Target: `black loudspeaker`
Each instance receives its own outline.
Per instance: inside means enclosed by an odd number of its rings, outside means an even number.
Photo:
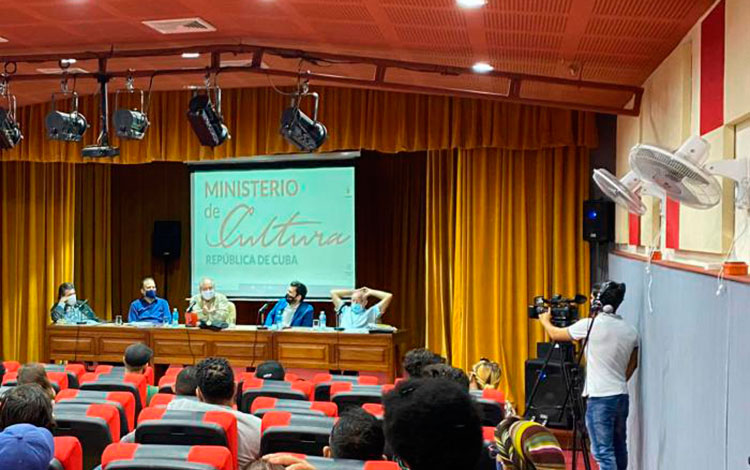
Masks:
[[[181,249],[181,225],[179,221],[155,221],[152,237],[152,253],[154,257],[176,259],[180,257]]]
[[[583,202],[583,237],[585,241],[601,243],[614,241],[614,218],[615,211],[613,202],[606,200],[588,200]]]
[[[573,397],[569,397],[561,417],[560,412],[566,397],[566,385],[560,363],[559,361],[550,361],[545,370],[530,407],[525,413],[525,417],[542,422],[546,420],[548,427],[567,429],[572,429],[572,401]],[[531,395],[532,389],[544,363],[544,359],[528,359],[525,364],[525,393],[527,398]],[[570,374],[578,373],[578,369],[574,363],[566,362],[565,366]]]

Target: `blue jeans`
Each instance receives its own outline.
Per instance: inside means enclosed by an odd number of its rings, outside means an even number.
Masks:
[[[626,470],[627,466],[626,424],[629,410],[629,398],[627,394],[604,397],[590,397],[587,404],[586,419],[586,424],[590,437],[592,453],[599,466],[600,470]]]

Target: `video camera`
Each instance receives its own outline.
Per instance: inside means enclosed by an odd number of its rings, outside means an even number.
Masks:
[[[542,296],[536,296],[533,300],[533,305],[528,305],[528,317],[534,319],[538,319],[540,314],[544,313],[549,309],[551,313],[551,323],[560,328],[564,328],[569,326],[576,322],[579,318],[578,305],[586,303],[587,297],[581,294],[576,294],[574,298],[565,298],[559,294],[555,294],[550,299],[546,299]]]

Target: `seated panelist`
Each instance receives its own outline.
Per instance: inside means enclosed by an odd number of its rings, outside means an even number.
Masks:
[[[128,322],[149,322],[157,324],[169,323],[171,319],[170,309],[167,300],[156,297],[156,285],[153,277],[145,277],[142,281],[141,293],[142,297],[133,301],[130,306],[128,317]]]
[[[376,323],[385,312],[389,305],[393,297],[392,293],[363,287],[355,290],[345,289],[331,290],[331,296],[334,307],[339,317],[339,326],[348,329],[366,328],[370,324]],[[368,300],[370,296],[377,298],[379,302],[367,309]],[[351,297],[351,303],[344,302],[343,297]]]
[[[307,294],[307,289],[305,285],[298,281],[293,281],[288,288],[285,297],[279,300],[268,314],[265,323],[266,326],[278,325],[282,328],[303,326],[301,327],[311,327],[313,322],[313,306],[303,301]]]
[[[189,309],[189,313],[196,313],[200,321],[210,322],[215,324],[223,322],[231,323],[234,321],[230,317],[230,303],[228,299],[225,295],[215,291],[215,284],[212,279],[205,277],[200,280],[199,287],[199,294],[194,295],[190,300]]]
[[[64,324],[75,324],[83,322],[91,323],[100,321],[99,319],[85,300],[78,300],[74,285],[68,282],[64,282],[58,288],[58,294],[57,303],[51,309],[51,317],[53,322]]]

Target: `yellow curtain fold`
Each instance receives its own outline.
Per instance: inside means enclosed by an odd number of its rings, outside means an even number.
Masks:
[[[22,361],[37,360],[42,356],[45,324],[49,321],[49,310],[56,299],[56,291],[59,283],[71,280],[73,275],[74,218],[75,208],[75,175],[74,164],[5,163],[0,168],[0,250],[2,257],[0,276],[2,297],[0,301],[2,316],[2,353],[4,358]]]
[[[320,120],[328,127],[329,139],[320,150],[366,149],[386,153],[465,148],[535,149],[573,145],[591,148],[597,146],[594,114],[561,109],[541,108],[515,104],[448,97],[332,87],[315,87],[321,94]],[[289,105],[288,98],[269,88],[224,89],[222,113],[233,138],[214,149],[199,146],[185,115],[191,95],[190,91],[169,91],[153,93],[149,110],[151,125],[143,141],[123,141],[115,138],[114,143],[120,147],[121,156],[113,159],[101,159],[98,163],[145,163],[153,161],[187,161],[297,152],[278,133],[282,110]],[[0,160],[83,162],[81,146],[94,143],[99,131],[99,103],[95,96],[87,96],[80,99],[80,112],[87,117],[92,126],[79,144],[65,143],[46,140],[44,118],[51,108],[47,102],[19,108],[19,121],[26,138],[15,150],[0,152]],[[69,104],[59,103],[59,109],[69,109]]]
[[[583,240],[581,230],[582,203],[588,192],[588,148],[558,147],[547,149],[522,151],[493,149],[458,150],[455,156],[441,152],[430,152],[428,156],[427,187],[427,286],[426,290],[427,346],[449,356],[453,365],[466,369],[484,356],[502,364],[504,377],[503,386],[508,397],[522,408],[524,397],[524,361],[535,354],[536,343],[544,340],[543,330],[536,320],[528,320],[526,307],[533,296],[560,293],[566,296],[589,291],[589,266],[588,247]]]

